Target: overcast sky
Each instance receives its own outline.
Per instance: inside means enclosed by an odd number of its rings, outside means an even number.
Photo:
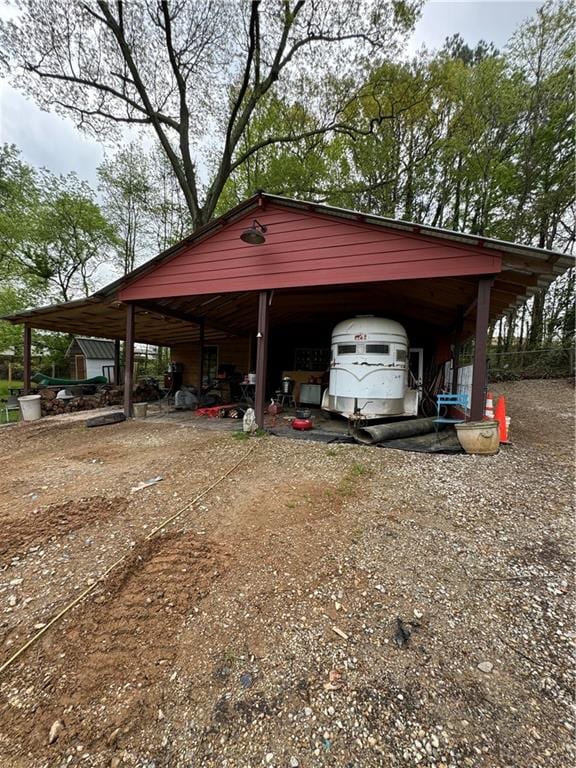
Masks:
[[[34,166],[44,166],[54,172],[63,173],[74,171],[96,187],[97,181],[96,168],[103,158],[103,148],[97,142],[78,131],[72,121],[53,114],[42,112],[35,105],[5,83],[0,83],[0,142],[14,143],[20,148],[24,160]],[[410,42],[410,51],[417,51],[423,44],[430,49],[440,47],[448,36],[459,33],[469,45],[475,45],[481,38],[501,48],[521,22],[532,15],[542,3],[525,0],[454,0],[447,2],[440,0],[428,0]]]

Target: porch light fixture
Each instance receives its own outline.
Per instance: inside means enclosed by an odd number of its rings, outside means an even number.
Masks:
[[[259,245],[265,243],[266,241],[265,233],[267,232],[267,226],[263,225],[255,218],[251,227],[243,231],[240,237],[242,241],[252,245]]]

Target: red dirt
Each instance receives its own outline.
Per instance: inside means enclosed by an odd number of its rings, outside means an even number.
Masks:
[[[108,499],[98,496],[93,498],[66,501],[62,504],[55,504],[34,510],[30,516],[25,518],[16,518],[9,514],[0,514],[0,528],[2,532],[0,543],[0,556],[21,554],[33,544],[44,544],[56,537],[60,537],[70,532],[96,522],[102,522],[125,512],[127,505],[126,498],[114,497]]]
[[[11,459],[0,477],[0,504],[4,553],[0,562],[0,662],[4,661],[58,611],[122,555],[129,555],[89,596],[0,677],[0,766],[10,768],[107,768],[118,765],[142,768],[258,768],[263,764],[285,768],[296,755],[302,768],[437,766],[483,768],[564,766],[573,763],[572,668],[568,655],[573,644],[572,570],[573,391],[566,382],[522,382],[507,387],[514,444],[493,457],[431,456],[344,445],[330,446],[269,438],[244,440],[195,427],[137,421],[89,431],[80,423],[25,425],[0,430],[0,446]],[[254,446],[257,450],[230,476],[156,539],[142,543],[153,527],[186,504]],[[409,644],[400,650],[394,640],[398,615],[414,629]],[[129,489],[158,474],[162,482],[131,495]],[[343,687],[331,691],[324,686],[333,670],[342,675]],[[49,728],[59,719],[64,725],[55,743],[48,745]],[[477,669],[484,660],[494,665],[490,675]]]
[[[31,654],[36,658],[51,657],[50,672],[41,678],[42,699],[47,703],[31,722],[24,711],[12,719],[12,727],[21,730],[28,729],[28,747],[38,756],[46,747],[46,736],[53,722],[61,717],[65,726],[59,739],[58,751],[79,743],[89,750],[106,749],[116,728],[121,727],[125,736],[136,724],[139,729],[153,726],[163,705],[163,684],[170,675],[178,645],[178,636],[182,621],[207,594],[213,583],[227,567],[228,555],[221,546],[192,535],[168,534],[135,547],[128,559],[110,574],[62,630],[45,635]],[[20,684],[34,687],[38,680],[38,670],[33,666],[25,669]]]

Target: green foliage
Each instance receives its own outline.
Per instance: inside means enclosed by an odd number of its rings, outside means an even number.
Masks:
[[[118,149],[116,153],[106,158],[98,169],[100,184],[99,189],[103,202],[103,211],[118,236],[113,249],[115,267],[123,274],[130,272],[138,265],[182,239],[193,228],[186,202],[172,169],[165,156],[157,150],[147,152],[140,144],[132,143]]]
[[[93,287],[92,279],[98,266],[108,258],[110,248],[117,242],[113,227],[106,221],[94,199],[91,189],[74,174],[70,174],[66,177],[56,177],[44,171],[38,179],[38,204],[26,220],[28,235],[19,242],[14,252],[15,258],[32,278],[40,281],[54,298],[68,300],[80,293],[88,296]]]
[[[365,466],[361,464],[356,462],[352,466],[350,470],[350,475],[353,477],[360,477],[368,474],[369,470]]]
[[[95,201],[92,190],[74,174],[56,176],[44,170],[35,171],[20,161],[16,148],[4,146],[0,152],[0,271],[11,278],[11,286],[21,297],[24,293],[31,298],[40,295],[51,300],[68,300],[78,293],[88,295],[92,288],[92,278],[99,265],[107,259],[110,249],[118,242],[114,229],[105,219]]]
[[[397,56],[419,13],[424,0],[329,0],[250,2],[168,2],[98,3],[70,2],[63,5],[61,0],[21,0],[10,19],[0,18],[1,57],[14,81],[46,109],[56,108],[72,116],[83,130],[117,135],[121,124],[135,124],[152,132],[182,191],[194,229],[210,221],[233,170],[241,168],[261,148],[290,144],[300,148],[311,137],[352,129],[343,119],[348,105],[369,66]],[[277,99],[288,113],[280,132],[253,139],[252,127]],[[311,127],[302,132],[292,129],[299,124],[298,110],[302,109]]]
[[[123,49],[115,44],[110,21],[89,19],[102,36],[86,36],[78,65],[90,79],[70,85],[79,76],[69,57],[71,29],[83,30],[87,18],[76,3],[69,11],[76,22],[62,32],[59,3],[25,0],[17,24],[0,23],[0,35],[10,54],[27,66],[26,87],[43,104],[77,94],[77,103],[67,106],[96,128],[114,121],[152,123],[162,147],[156,156],[148,158],[136,144],[122,149],[100,167],[106,222],[89,189],[73,175],[62,179],[26,167],[13,146],[0,149],[0,278],[10,277],[8,288],[0,290],[0,307],[11,311],[42,298],[65,298],[88,291],[101,258],[112,258],[125,273],[142,257],[166,248],[194,227],[238,203],[257,189],[443,227],[571,252],[576,241],[573,92],[574,10],[566,0],[548,0],[500,52],[484,40],[472,48],[459,35],[448,39],[442,49],[401,60],[396,45],[414,22],[418,2],[304,3],[294,15],[254,4],[234,7],[238,30],[251,31],[258,44],[246,60],[243,35],[232,34],[221,4],[210,4],[205,28],[219,30],[227,67],[215,66],[218,56],[210,43],[196,51],[190,32],[190,7],[165,6],[181,49],[175,61],[183,67],[187,90],[175,82],[174,60],[166,67],[166,36],[161,15],[146,13],[146,3],[125,5],[122,29],[139,30],[133,44],[153,43],[154,57],[137,57],[136,65],[144,76],[140,89],[110,93],[109,86],[125,68]],[[495,329],[500,351],[516,346],[536,349],[556,342],[566,348],[574,339],[574,275],[572,271]],[[285,30],[285,56],[278,71],[268,71]],[[92,66],[103,39],[110,43],[98,68]],[[153,116],[140,98],[147,90],[157,108]],[[311,29],[325,29],[321,44],[308,36]],[[338,60],[325,56],[328,49],[343,56]],[[24,62],[32,50],[43,54]],[[199,167],[207,182],[199,185]],[[15,337],[4,331],[7,345]],[[334,37],[335,47],[323,45]]]
[[[19,159],[19,152],[15,145],[5,145],[0,146],[0,278],[18,278],[23,276],[21,266],[14,257],[15,252],[22,241],[30,236],[31,224],[31,216],[38,202],[37,190],[34,171]]]
[[[20,388],[23,386],[23,382],[18,380],[14,380],[10,382],[6,379],[0,379],[0,401],[4,400],[5,401],[9,394],[9,390],[12,388]]]
[[[361,478],[368,478],[371,473],[365,466],[355,461],[352,465],[341,478],[338,485],[335,490],[336,494],[342,497],[348,497],[353,496],[358,493],[361,480]]]
[[[259,189],[383,215],[572,253],[576,239],[576,188],[573,93],[574,10],[568,2],[548,0],[531,19],[522,25],[502,53],[483,40],[473,49],[458,36],[448,39],[440,52],[423,52],[411,61],[381,60],[368,67],[365,82],[358,84],[345,77],[326,84],[334,93],[347,88],[352,95],[329,134],[314,134],[315,115],[308,102],[289,103],[277,94],[262,103],[245,136],[245,147],[262,144],[229,178],[220,202],[219,213]],[[504,346],[515,343],[533,348],[561,339],[564,346],[572,341],[574,323],[574,275],[555,281],[545,296],[538,294],[520,314],[512,314],[505,329],[498,328]],[[284,133],[300,133],[301,142],[266,144],[266,138]]]
[[[0,316],[11,314],[27,307],[33,298],[32,294],[24,288],[18,288],[6,282],[0,288]],[[0,321],[0,351],[10,350],[8,349],[20,350],[22,343],[22,331],[21,327],[12,325],[6,322]]]
[[[53,369],[57,376],[68,377],[69,373],[70,362],[66,357],[66,353],[69,347],[73,337],[68,334],[44,332],[35,332],[33,336],[34,349],[39,356],[36,367],[36,371],[45,373],[52,376]]]

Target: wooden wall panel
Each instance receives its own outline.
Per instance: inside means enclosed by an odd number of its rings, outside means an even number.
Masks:
[[[481,247],[460,245],[430,237],[387,229],[358,221],[345,221],[317,213],[287,209],[273,204],[258,214],[259,221],[268,227],[266,243],[258,246],[247,244],[240,240],[240,233],[252,223],[253,213],[222,228],[204,240],[187,246],[149,272],[142,275],[120,292],[120,299],[132,300],[321,285],[337,285],[378,281],[489,274],[501,271],[501,257],[496,253],[483,251]]]
[[[250,346],[248,337],[238,337],[238,338],[219,341],[214,343],[207,343],[207,346],[218,346],[218,364],[234,364],[237,370],[243,373],[248,373],[250,362]],[[199,351],[199,344],[194,343],[174,345],[171,350],[171,356],[172,362],[184,363],[184,372],[183,376],[184,384],[198,386],[200,360]]]

